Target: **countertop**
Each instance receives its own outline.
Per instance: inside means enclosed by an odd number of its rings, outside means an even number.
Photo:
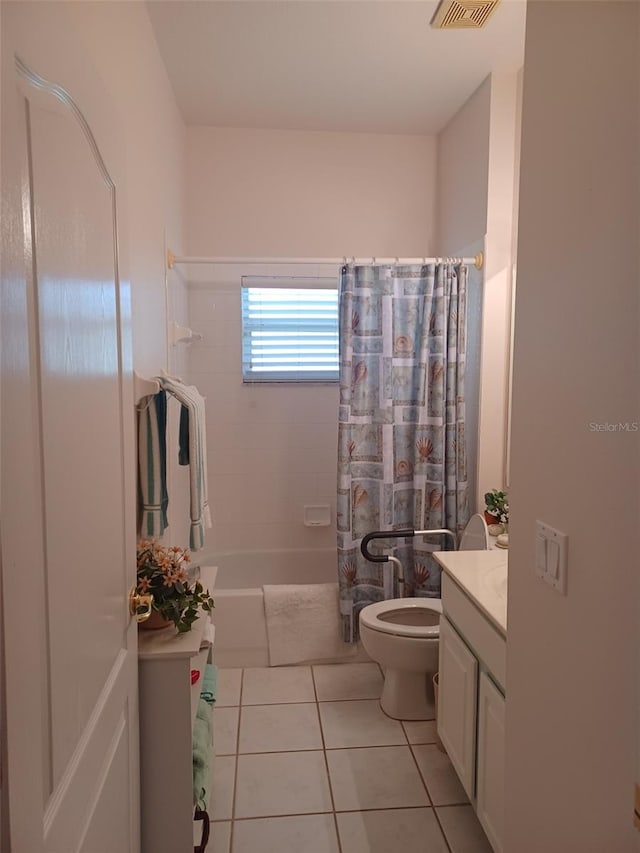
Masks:
[[[485,615],[500,632],[506,636],[507,624],[507,600],[508,550],[495,548],[495,550],[479,551],[450,551],[434,552],[433,556],[447,574]]]

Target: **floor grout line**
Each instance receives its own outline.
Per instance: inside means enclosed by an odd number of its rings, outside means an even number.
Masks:
[[[421,780],[427,796],[429,803],[434,807],[434,804],[427,785],[426,780],[422,772],[418,761],[413,748],[414,744],[409,744],[411,755]]]
[[[312,680],[316,702],[316,709],[323,748],[323,754],[332,808],[333,821],[336,838],[338,853],[342,853],[342,848],[335,806],[335,801],[330,773],[323,726],[320,711],[320,704],[318,700],[317,687],[315,679],[315,673],[312,666],[311,670]]]
[[[445,832],[436,808],[434,805],[433,810],[434,816],[444,840],[446,846],[449,853],[455,853],[449,843],[449,840]]]
[[[230,832],[229,843],[229,853],[233,850],[234,842],[234,831],[235,817],[236,799],[238,780],[238,770],[240,738],[242,711],[242,696],[244,684],[244,669],[240,670],[240,686],[238,710],[238,722],[236,736],[236,744],[235,765],[233,789]]]
[[[258,815],[235,817],[233,823],[257,820],[261,820],[322,815],[355,814],[384,811],[404,811],[408,810],[417,811],[426,810],[435,812],[436,807],[425,805],[410,805],[394,806],[390,806],[353,809],[341,809],[336,812],[330,811],[298,812],[284,813],[275,815],[271,814],[262,814]],[[211,823],[231,823],[230,819],[218,819],[216,820],[211,820]],[[436,808],[448,808],[439,806]],[[451,808],[460,806],[448,806]]]
[[[402,748],[414,746],[435,746],[435,743],[390,743],[328,747],[324,746],[316,747],[299,747],[292,749],[266,750],[246,752],[216,753],[217,757],[231,757],[237,755],[244,756],[289,754],[303,752],[335,752],[351,750],[374,749],[394,748],[392,747]]]

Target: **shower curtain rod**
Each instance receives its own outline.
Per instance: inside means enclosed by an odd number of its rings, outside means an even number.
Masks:
[[[371,257],[363,258],[349,257],[345,256],[340,258],[312,258],[248,257],[209,257],[175,256],[171,251],[167,251],[167,265],[170,270],[177,264],[248,264],[252,265],[273,264],[278,264],[282,265],[291,264],[329,265],[336,266],[350,263],[364,265],[378,265],[399,264],[410,265],[430,263],[456,263],[473,264],[478,270],[482,269],[484,258],[483,251],[472,257],[451,257],[389,258]]]

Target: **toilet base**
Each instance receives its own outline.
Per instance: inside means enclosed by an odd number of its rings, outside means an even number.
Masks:
[[[385,672],[383,691],[380,700],[381,708],[387,716],[399,720],[420,720],[425,721],[435,719],[435,700],[432,681],[433,673],[419,673],[388,668]]]

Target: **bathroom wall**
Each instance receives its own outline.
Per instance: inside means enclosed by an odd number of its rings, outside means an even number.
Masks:
[[[194,255],[311,257],[426,255],[436,250],[433,241],[435,197],[435,140],[430,137],[199,128],[188,128],[188,251]],[[190,378],[207,398],[209,487],[214,525],[209,541],[216,552],[265,549],[328,548],[335,546],[335,513],[338,386],[334,385],[304,386],[280,385],[242,386],[241,373],[240,275],[260,273],[259,269],[238,267],[183,268],[190,281],[190,325],[205,336],[202,342],[190,344]],[[329,528],[308,528],[303,525],[303,505],[329,503],[332,521]],[[308,269],[298,266],[280,269],[281,274],[337,274],[337,267]]]
[[[240,275],[255,273],[254,268],[238,267],[226,274],[219,270],[218,282],[192,286],[190,293],[191,326],[205,336],[203,342],[191,344],[189,378],[206,397],[209,471],[209,497],[214,525],[209,539],[214,552],[331,547],[335,545],[335,513],[338,385],[242,385],[241,372]],[[331,526],[322,528],[308,528],[303,525],[304,504],[328,504],[331,508]],[[293,273],[304,274],[305,270],[297,266]]]
[[[188,254],[195,255],[308,257],[377,256],[423,256],[434,252],[436,160],[435,137],[416,136],[189,127],[187,139],[187,216]]]
[[[640,503],[639,434],[616,426],[640,422],[638,236],[640,223],[638,106],[639,4],[622,2],[554,2],[528,4],[524,78],[512,432],[512,518],[510,527],[505,849],[526,853],[590,853],[638,851],[638,834],[633,825],[634,786],[636,782],[639,586],[637,536]],[[537,518],[569,534],[568,595],[561,596],[535,576],[534,532]]]
[[[480,312],[482,319],[481,341],[470,332],[469,352],[476,356],[469,359],[470,370],[467,384],[469,400],[478,400],[478,412],[471,412],[470,421],[477,425],[477,456],[470,445],[470,455],[477,460],[474,479],[478,509],[483,508],[483,495],[488,489],[506,487],[507,402],[513,253],[512,242],[515,225],[514,196],[517,177],[516,160],[518,116],[518,74],[514,72],[491,73],[438,136],[438,244],[443,254],[468,255],[484,250],[485,259],[481,286],[470,288],[469,314],[474,316]]]
[[[487,210],[491,92],[491,77],[487,77],[438,135],[437,142],[438,184],[438,206],[437,239],[440,250],[444,255],[453,255],[463,248],[484,239],[487,223]]]

